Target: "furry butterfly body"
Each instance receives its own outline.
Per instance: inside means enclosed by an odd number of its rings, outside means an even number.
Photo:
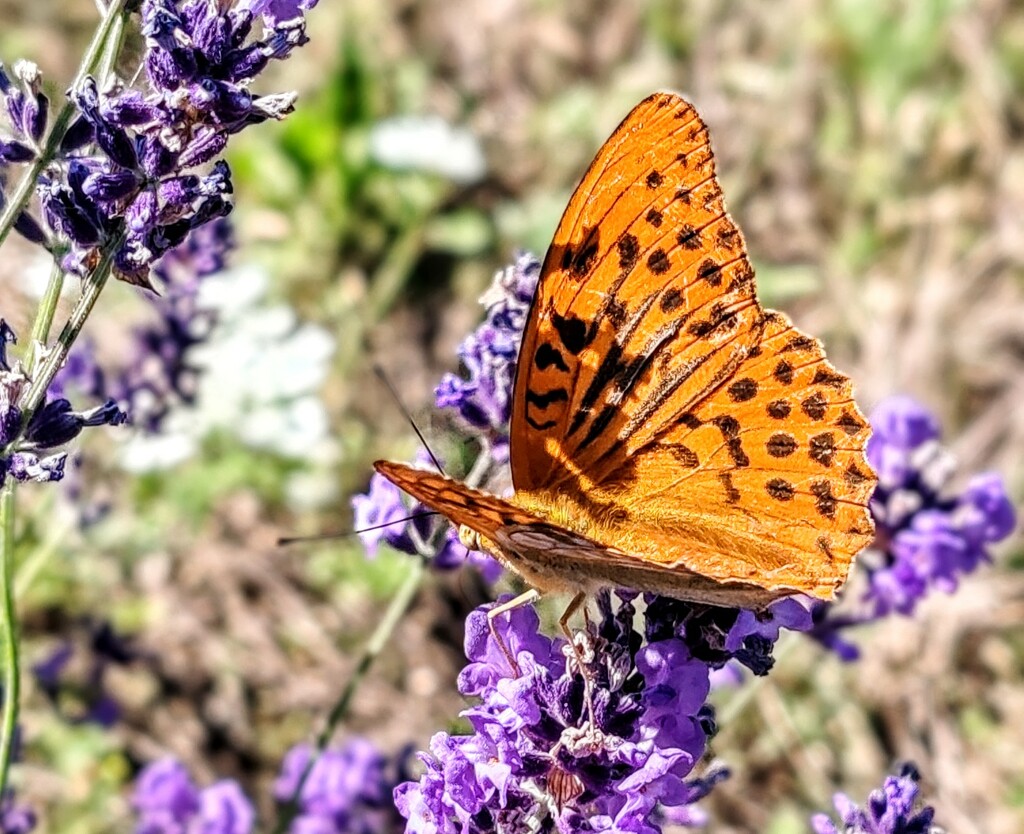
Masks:
[[[591,592],[604,587],[626,587],[709,604],[754,608],[797,591],[827,600],[846,579],[854,555],[870,542],[874,529],[866,506],[876,481],[863,453],[870,429],[853,400],[850,381],[827,362],[819,342],[795,329],[783,314],[761,308],[741,234],[724,208],[705,125],[692,106],[674,94],[658,93],[639,103],[602,147],[570,201],[544,262],[519,354],[510,431],[513,497],[504,500],[434,473],[382,460],[375,468],[405,491],[461,526],[466,541],[490,552],[539,591]]]

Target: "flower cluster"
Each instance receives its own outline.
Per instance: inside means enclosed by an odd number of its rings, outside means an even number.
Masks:
[[[725,772],[694,779],[691,772],[715,729],[713,711],[706,703],[710,671],[732,658],[754,661],[760,672],[770,665],[770,647],[781,623],[793,617],[793,612],[769,610],[758,623],[741,621],[741,612],[693,606],[651,597],[644,615],[643,635],[634,629],[635,610],[632,595],[604,593],[597,599],[602,618],[582,633],[575,647],[539,633],[539,619],[533,607],[519,607],[493,621],[499,642],[492,638],[486,607],[476,610],[467,621],[466,652],[470,662],[459,676],[459,691],[480,701],[462,713],[474,729],[471,735],[436,734],[422,760],[427,770],[418,782],[408,782],[396,788],[395,799],[410,832],[526,830],[658,832],[663,821],[696,822],[701,817],[691,804],[708,793]]]
[[[17,341],[12,329],[0,318],[0,485],[8,475],[19,481],[59,481],[63,476],[67,453],[52,451],[65,445],[80,434],[83,428],[102,425],[120,425],[127,418],[113,400],[84,411],[74,411],[70,402],[62,396],[47,400],[29,416],[27,422],[19,404],[31,381],[19,363],[9,364],[6,353],[7,346]]]
[[[170,757],[148,764],[138,775],[131,803],[138,814],[137,834],[167,834],[171,832],[201,831],[205,834],[250,834],[254,830],[255,812],[253,805],[235,780],[221,780],[203,789],[197,787],[182,764]]]
[[[60,163],[49,166],[36,185],[46,223],[59,242],[48,237],[31,218],[20,221],[27,236],[55,251],[70,249],[62,261],[66,269],[87,275],[111,246],[116,274],[130,282],[149,287],[149,267],[162,255],[183,242],[189,232],[230,211],[231,176],[226,162],[218,161],[198,174],[190,171],[213,161],[224,149],[230,135],[269,118],[281,118],[292,110],[295,94],[256,96],[249,89],[250,82],[273,59],[285,59],[294,47],[306,42],[303,14],[316,0],[243,0],[235,4],[192,0],[146,0],[141,4],[142,32],[146,39],[144,66],[149,88],[143,92],[114,81],[102,90],[95,78],[86,76],[70,93],[78,114],[59,143]],[[36,157],[49,106],[39,90],[39,73],[33,66],[19,63],[16,74],[23,84],[18,90],[2,72],[0,91],[5,94],[14,137],[0,144],[0,162],[26,162]],[[263,18],[261,35],[253,35],[257,18]]]
[[[42,77],[37,65],[27,61],[17,61],[13,68],[17,86],[0,63],[0,90],[12,135],[8,138],[0,137],[0,186],[4,183],[7,165],[30,161],[34,159],[46,128],[49,112],[49,100],[42,91]],[[44,244],[48,238],[37,221],[29,213],[22,211],[13,226],[22,236],[33,243]],[[5,203],[3,191],[0,187],[0,207]]]
[[[446,373],[436,390],[436,401],[439,408],[453,408],[471,432],[489,440],[492,455],[499,461],[507,460],[508,429],[511,412],[511,402],[516,360],[540,272],[540,263],[532,254],[521,253],[514,264],[496,274],[493,284],[480,299],[486,310],[485,321],[462,342],[458,350],[459,357],[468,372],[468,378]]]
[[[894,396],[882,402],[871,414],[872,435],[867,446],[867,457],[880,479],[869,506],[876,525],[876,542],[858,558],[858,568],[866,574],[868,586],[862,602],[864,609],[852,615],[837,613],[824,604],[815,611],[816,626],[811,634],[849,659],[857,657],[857,650],[838,635],[846,627],[896,613],[911,615],[919,601],[933,590],[952,592],[960,578],[990,559],[988,546],[1007,537],[1015,526],[1015,513],[1001,478],[993,473],[976,474],[958,494],[947,488],[956,468],[952,455],[939,444],[940,429],[937,419],[922,405],[908,396]]]
[[[843,828],[839,828],[824,814],[815,815],[812,819],[812,826],[815,834],[930,834],[939,830],[933,826],[934,809],[928,806],[915,813],[914,809],[919,793],[919,776],[913,765],[903,765],[899,775],[886,777],[882,788],[874,791],[870,794],[865,808],[859,808],[846,794],[838,793],[832,799]]]
[[[310,765],[311,748],[303,743],[294,747],[286,754],[272,792],[292,834],[386,834],[400,829],[401,822],[391,798],[395,785],[404,778],[403,755],[391,760],[366,740],[355,738],[341,746],[327,749]],[[255,829],[255,807],[235,780],[221,780],[205,788],[198,788],[183,765],[171,757],[148,764],[137,776],[132,802],[137,814],[136,834],[168,834],[190,832],[209,834],[251,834]]]
[[[291,749],[284,760],[280,774],[274,785],[274,798],[284,806],[298,798],[296,813],[289,830],[297,834],[383,834],[399,830],[401,821],[392,801],[392,793],[395,786],[403,777],[398,767],[366,739],[354,738],[341,747],[325,750],[310,767],[311,750],[308,745],[299,745]],[[308,768],[305,782],[301,781]]]
[[[0,833],[5,834],[28,834],[35,829],[37,823],[35,812],[29,807],[25,805],[20,805],[15,802],[13,793],[9,789],[0,801]]]

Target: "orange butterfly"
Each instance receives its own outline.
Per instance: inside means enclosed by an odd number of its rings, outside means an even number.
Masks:
[[[562,216],[545,260],[519,353],[510,430],[513,496],[506,501],[434,473],[380,460],[374,468],[415,498],[458,524],[463,542],[493,554],[505,567],[521,575],[535,590],[491,612],[492,616],[545,592],[575,592],[564,623],[588,593],[607,587],[625,587],[713,605],[758,608],[794,592],[829,600],[846,579],[853,557],[872,540],[873,524],[866,505],[877,480],[863,453],[870,429],[852,397],[850,381],[826,360],[819,341],[796,330],[785,315],[761,308],[741,233],[725,210],[706,125],[691,105],[674,94],[656,93],[638,104],[601,148]]]

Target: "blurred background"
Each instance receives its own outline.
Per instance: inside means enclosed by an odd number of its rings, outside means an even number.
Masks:
[[[89,438],[71,492],[23,490],[24,548],[18,579],[27,668],[72,645],[81,686],[53,703],[28,675],[19,794],[42,811],[46,830],[76,832],[130,829],[125,787],[139,766],[169,752],[185,761],[200,782],[234,777],[265,805],[284,750],[317,728],[352,670],[354,656],[409,568],[403,555],[384,553],[368,562],[357,539],[292,549],[275,547],[277,536],[351,529],[350,494],[364,490],[375,457],[410,458],[417,446],[412,431],[371,370],[383,366],[431,440],[448,432],[431,408],[441,373],[457,369],[456,346],[482,316],[477,297],[520,247],[542,255],[573,187],[599,145],[635,103],[655,89],[676,89],[694,102],[709,125],[728,207],[745,233],[763,299],[824,340],[834,364],[851,374],[866,410],[891,392],[912,393],[936,412],[964,472],[999,470],[1018,498],[1024,487],[1024,4],[1002,0],[741,0],[719,1],[325,0],[309,16],[310,43],[260,82],[260,92],[294,89],[301,95],[294,116],[246,132],[228,154],[235,173],[237,252],[204,301],[218,309],[219,324],[193,361],[201,371],[194,406],[177,405],[158,436],[114,430]],[[1024,830],[1024,559],[1016,538],[953,595],[932,597],[913,619],[896,618],[857,634],[864,658],[848,666],[804,640],[783,641],[774,674],[742,689],[716,693],[721,729],[710,748],[734,773],[707,801],[713,832],[803,832],[838,788],[861,799],[897,759],[917,762],[927,796],[950,831],[1007,834]],[[391,753],[458,725],[462,620],[489,593],[472,575],[431,576],[383,656],[359,689],[340,737],[362,734]],[[96,22],[89,0],[0,0],[0,57],[39,62],[53,96],[66,89]],[[87,330],[102,356],[116,357],[151,310],[132,287],[110,286]],[[11,240],[0,262],[4,316],[26,322],[47,265]],[[88,659],[106,622],[128,639],[130,661],[106,667],[100,691]],[[103,697],[112,720],[83,720]]]

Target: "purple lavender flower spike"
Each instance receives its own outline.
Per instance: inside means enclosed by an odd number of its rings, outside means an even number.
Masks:
[[[139,816],[135,834],[170,834],[174,832],[195,832],[199,834],[252,834],[255,822],[255,809],[234,780],[222,780],[202,790],[195,785],[184,766],[173,758],[166,758],[147,765],[138,775],[131,803]]]
[[[713,725],[704,702],[709,690],[708,665],[693,658],[684,641],[674,636],[644,644],[633,628],[634,610],[630,595],[619,595],[617,608],[608,594],[599,597],[600,620],[589,633],[593,659],[586,668],[593,685],[595,727],[589,728],[583,681],[574,654],[563,642],[540,634],[537,614],[531,607],[521,607],[495,620],[495,628],[519,667],[512,671],[505,654],[492,640],[484,607],[467,620],[466,653],[470,661],[459,677],[459,690],[481,702],[463,712],[475,731],[470,737],[437,733],[422,760],[427,770],[419,782],[400,785],[395,792],[395,803],[408,820],[406,831],[483,831],[525,829],[573,831],[658,831],[666,807],[678,818],[687,817],[683,808],[705,794],[721,775],[695,780],[690,775]]]
[[[29,382],[19,363],[9,366],[4,351],[7,344],[16,341],[12,330],[4,323],[0,321],[0,363],[3,367],[0,371],[0,485],[8,474],[20,481],[46,482],[59,480],[63,477],[66,453],[60,452],[41,458],[38,452],[56,449],[73,439],[86,427],[102,425],[120,425],[126,417],[113,401],[80,412],[72,410],[71,402],[63,398],[52,399],[43,403],[34,413],[22,432],[23,414],[18,404]]]
[[[408,517],[411,513],[403,499],[401,490],[384,477],[376,473],[371,476],[368,493],[354,495],[351,500],[354,517],[354,528],[358,531],[368,559],[375,560],[381,541],[400,551],[412,554],[417,552],[412,539],[408,534],[406,527],[400,520]]]
[[[366,739],[353,738],[341,746],[326,749],[312,766],[299,794],[294,819],[289,830],[297,834],[346,834],[351,831],[366,834],[384,834],[398,829],[399,820],[391,797],[395,786],[404,772],[403,763],[405,753],[391,761]],[[274,795],[279,803],[288,803],[296,796],[302,775],[308,767],[312,751],[308,745],[301,744],[292,748],[285,757],[280,774],[274,785]]]
[[[885,399],[870,416],[874,432],[868,443],[867,455],[880,480],[869,505],[876,524],[876,541],[857,561],[868,577],[868,588],[857,613],[832,614],[828,605],[820,604],[813,613],[815,624],[810,634],[848,660],[857,657],[856,647],[839,636],[840,630],[894,613],[912,615],[919,601],[934,590],[952,592],[962,577],[990,559],[989,546],[1007,537],[1016,525],[1016,515],[1001,478],[991,472],[973,477],[959,495],[948,487],[956,468],[952,457],[939,443],[940,428],[937,419],[921,404],[904,395]]]
[[[504,569],[488,554],[469,550],[459,541],[458,532],[440,517],[428,515],[429,509],[421,505],[408,505],[401,490],[380,474],[371,475],[368,493],[353,495],[351,499],[354,529],[358,531],[368,559],[375,559],[382,542],[402,552],[414,555],[418,553],[417,541],[426,543],[438,536],[442,536],[431,557],[431,566],[439,570],[452,570],[469,563],[479,569],[484,580],[489,583],[496,581]],[[418,455],[419,465],[428,465],[428,458],[425,453]],[[404,522],[417,513],[423,515]],[[446,528],[443,533],[438,532],[442,525]]]
[[[28,834],[35,829],[37,821],[35,813],[29,806],[15,804],[14,793],[8,789],[0,802],[0,833],[5,834]]]
[[[147,765],[137,777],[131,802],[139,816],[138,834],[154,834],[165,831],[184,831],[187,823],[197,812],[200,806],[199,792],[184,766],[175,759],[165,758]]]
[[[200,793],[200,808],[198,816],[198,824],[192,829],[201,834],[250,834],[254,830],[255,818],[255,810],[251,801],[246,797],[238,783],[232,780],[221,780],[206,788]]]
[[[224,149],[230,135],[270,118],[281,119],[294,108],[294,93],[258,95],[249,87],[252,79],[272,60],[286,59],[293,48],[306,42],[304,14],[314,3],[260,5],[261,27],[255,32],[253,11],[242,4],[165,0],[144,0],[140,6],[146,50],[147,89],[131,89],[115,78],[102,91],[94,78],[85,77],[69,95],[79,112],[60,142],[60,154],[37,187],[48,229],[71,245],[61,265],[84,276],[98,264],[102,249],[123,240],[113,259],[116,276],[148,289],[151,266],[193,230],[230,213],[231,177],[225,162],[217,162],[207,174],[189,173],[189,169],[213,161]],[[0,137],[0,165],[32,160],[45,130],[50,104],[40,92],[40,74],[33,64],[19,63],[14,72],[20,84],[2,72],[0,91],[15,135]],[[26,238],[51,247],[47,231],[26,214],[16,227]],[[54,248],[69,248],[60,240],[51,242]]]
[[[513,265],[497,273],[494,282],[481,299],[487,311],[485,321],[460,344],[458,353],[469,374],[468,379],[447,373],[436,390],[436,401],[439,408],[452,408],[470,428],[494,439],[507,439],[515,363],[540,270],[540,264],[534,256],[525,253],[518,256]]]
[[[21,60],[14,63],[13,74],[20,84],[16,87],[0,63],[0,93],[3,97],[10,125],[15,134],[25,147],[33,149],[41,139],[45,130],[49,109],[49,100],[41,91],[42,74],[33,62]]]
[[[845,794],[837,793],[833,801],[843,826],[840,830],[826,814],[817,814],[810,821],[815,834],[930,834],[937,829],[933,828],[934,810],[928,805],[915,813],[914,809],[919,795],[919,776],[913,765],[907,764],[901,769],[899,775],[886,777],[882,788],[871,792],[865,808],[860,808]]]

